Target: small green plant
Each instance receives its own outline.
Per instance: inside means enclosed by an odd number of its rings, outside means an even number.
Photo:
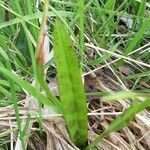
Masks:
[[[58,85],[60,94],[60,98],[62,101],[62,105],[64,116],[66,120],[68,127],[69,132],[72,140],[77,146],[81,147],[81,145],[85,145],[87,133],[87,126],[86,115],[87,117],[86,111],[85,98],[83,88],[81,82],[81,77],[79,73],[79,69],[73,48],[66,31],[63,25],[60,20],[57,19],[55,24],[54,37],[54,56],[56,61],[56,65],[58,78]],[[108,128],[102,133],[89,145],[85,148],[85,149],[89,150],[94,147],[112,132],[117,131],[127,125],[134,117],[137,113],[150,106],[150,99],[148,98],[144,100],[144,101],[140,103],[137,98],[135,93],[129,91],[126,92],[121,92],[113,94],[109,96],[104,97],[104,99],[113,100],[113,99],[118,100],[124,98],[128,98],[132,99],[132,103],[131,103],[129,108],[128,108],[112,122]]]
[[[67,33],[62,22],[58,19],[56,19],[55,27],[54,32],[54,41],[53,39],[54,45],[54,56],[56,64],[57,72],[58,84],[60,100],[61,100],[61,105],[63,110],[63,114],[65,118],[70,135],[71,139],[78,147],[82,148],[86,146],[87,138],[87,116],[86,99],[82,81],[78,62],[74,51],[73,46]]]

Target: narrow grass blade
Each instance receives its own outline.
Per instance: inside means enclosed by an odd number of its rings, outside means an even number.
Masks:
[[[4,19],[5,14],[4,16],[4,11],[0,6],[0,15],[1,13],[0,18],[0,23],[4,23],[3,22],[5,18]]]
[[[81,148],[85,146],[86,145],[87,135],[87,114],[86,103],[86,99],[83,86],[78,62],[71,42],[63,24],[62,23],[59,19],[57,19],[55,24],[54,33],[54,41],[53,39],[54,47],[54,56],[56,64],[58,82],[59,92],[60,97],[63,110],[63,112],[67,125],[70,135],[71,139],[77,146]]]
[[[11,70],[6,69],[4,65],[3,67],[3,65],[0,61],[0,73],[1,73],[6,77],[10,79],[21,87],[23,88],[29,93],[43,104],[50,105],[48,106],[53,106],[55,108],[54,104],[42,94],[40,92],[37,88],[32,86],[27,82],[22,79],[18,76],[12,73]],[[4,57],[6,64],[9,60],[9,59],[7,55],[4,50],[0,47],[0,57],[1,55],[3,59]],[[56,105],[57,109],[58,110],[60,111],[60,106],[59,109]]]
[[[150,8],[150,3],[146,2],[146,6]],[[140,3],[142,3],[142,0],[134,0]]]
[[[17,122],[17,124],[19,131],[20,137],[19,137],[21,141],[22,147],[23,150],[25,150],[25,146],[24,137],[21,126],[21,121],[19,117],[19,110],[17,102],[18,101],[17,98],[16,94],[15,85],[14,81],[10,78],[7,77],[10,84],[10,88],[11,98],[13,102],[13,105],[14,109]],[[1,51],[1,53],[0,53],[5,60],[5,64],[7,69],[10,71],[11,71],[11,65],[8,57],[5,51]]]
[[[103,56],[98,58],[93,61],[89,61],[87,64],[91,65],[95,65],[100,64],[107,60],[112,56],[109,54],[104,53]],[[109,48],[109,51],[115,52],[116,51],[118,46],[120,43],[120,42],[114,45]]]
[[[146,19],[143,23],[140,29],[133,39],[133,40],[130,41],[127,47],[128,48],[126,48],[124,53],[126,54],[124,55],[128,55],[131,51],[132,53],[132,51],[141,39],[144,33],[149,27],[150,22],[150,18],[148,19]]]
[[[105,101],[110,101],[108,102],[113,101],[124,99],[133,99],[137,97],[135,96],[139,95],[131,91],[119,91],[121,92],[112,93],[108,95],[102,97],[102,100]]]
[[[47,16],[48,10],[49,0],[45,0],[44,3],[44,11],[42,19],[42,25],[41,23],[40,31],[37,43],[36,50],[36,58],[35,56],[36,62],[36,77],[37,81],[40,85],[43,90],[45,91],[46,95],[53,103],[53,104],[58,106],[59,108],[60,106],[60,104],[58,100],[50,90],[45,80],[44,71],[44,44],[45,36],[46,26]]]
[[[20,15],[13,10],[9,7],[9,8],[5,6],[3,2],[1,0],[0,2],[0,7],[1,7],[6,10],[8,11],[20,19],[20,22],[24,21],[28,23],[37,29],[38,29],[40,28],[33,23],[27,19],[25,18],[21,15]]]
[[[4,88],[5,87],[0,86],[0,97],[1,99],[1,95],[4,95],[9,97],[10,96],[10,92]],[[0,100],[0,101],[1,101],[2,100]]]
[[[8,135],[12,132],[14,132],[18,129],[16,127],[11,130],[9,129],[5,131],[0,133],[0,138],[4,137]]]
[[[82,69],[82,65],[84,57],[84,52],[85,54],[84,49],[84,0],[79,0],[79,21],[80,35],[80,39],[79,40],[80,44],[79,42],[80,46],[80,55],[81,59],[80,57],[81,61],[80,59],[81,63],[81,67]]]
[[[146,71],[148,72],[139,73],[131,75],[129,75],[129,76],[122,78],[126,80],[127,79],[132,79],[137,78],[146,77],[146,76],[150,77],[150,71]]]
[[[145,13],[146,5],[146,1],[148,0],[143,0],[141,3],[141,4],[138,11],[139,21],[139,26],[141,27],[143,23],[143,18]]]
[[[8,70],[3,66],[0,65],[0,72],[7,77],[11,79],[17,84],[23,88],[34,97],[43,104],[50,106],[57,110],[59,113],[61,109],[61,108],[56,106],[56,109],[55,106],[51,101],[52,100],[47,99],[44,95],[40,93],[40,91],[36,88],[32,86],[28,83],[22,79],[18,76],[14,75],[13,73]]]
[[[91,144],[86,147],[86,150],[89,150],[93,148],[94,147],[106,137],[111,133],[119,130],[124,127],[133,119],[135,115],[144,109],[150,106],[150,98],[145,99],[143,102],[140,103],[136,100],[131,103],[130,107],[125,110],[123,114],[119,115],[110,125],[107,129],[94,140]]]
[[[9,78],[10,84],[10,91],[12,96],[11,97],[13,101],[14,111],[15,109],[15,114],[17,122],[17,124],[19,131],[20,136],[19,137],[21,141],[22,147],[23,150],[27,149],[25,148],[26,146],[25,145],[24,136],[21,125],[21,121],[19,115],[19,110],[17,102],[18,101],[17,98],[15,89],[15,85],[13,80]]]

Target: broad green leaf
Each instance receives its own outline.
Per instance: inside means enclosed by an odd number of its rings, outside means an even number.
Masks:
[[[54,41],[53,39],[54,47],[54,57],[56,65],[59,91],[59,95],[60,97],[63,110],[64,117],[66,121],[67,125],[70,135],[72,141],[80,148],[85,146],[86,145],[87,135],[87,116],[86,99],[80,72],[79,66],[74,50],[73,46],[63,24],[62,23],[59,19],[57,19],[55,24],[54,33]]]

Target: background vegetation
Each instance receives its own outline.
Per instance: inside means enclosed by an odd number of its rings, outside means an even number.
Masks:
[[[0,149],[79,149],[91,149],[95,148],[100,149],[150,149],[149,141],[150,137],[149,131],[150,125],[149,113],[150,99],[150,70],[150,3],[146,0],[87,0],[69,0],[71,1],[47,0],[8,0],[4,1],[0,0],[0,109]],[[84,80],[84,90],[82,82]]]

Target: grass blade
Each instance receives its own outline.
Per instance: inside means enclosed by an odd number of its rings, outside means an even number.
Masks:
[[[80,55],[81,59],[80,57],[81,61],[81,67],[82,69],[82,65],[84,57],[84,52],[85,54],[84,49],[84,0],[79,0],[79,20],[80,34],[80,38],[79,43],[80,41],[79,45],[80,43],[80,51],[81,57]]]
[[[17,98],[16,94],[15,85],[14,81],[10,78],[8,78],[8,80],[10,84],[10,88],[11,98],[13,102],[13,105],[14,109],[17,122],[17,124],[19,131],[20,137],[19,137],[21,141],[22,147],[23,150],[25,150],[25,146],[24,137],[21,126],[21,121],[19,117],[19,110],[17,102]],[[6,53],[4,52],[6,51],[1,51],[1,53],[0,53],[5,60],[6,67],[10,72],[11,70],[11,65],[9,61],[9,59]]]
[[[131,91],[121,91],[119,92],[112,93],[102,97],[102,100],[107,102],[108,100],[109,102],[112,101],[124,99],[133,99],[137,97],[135,96],[139,95]]]
[[[143,24],[139,30],[138,32],[133,39],[133,40],[130,41],[126,49],[125,50],[125,55],[128,55],[131,51],[132,53],[132,51],[135,47],[137,44],[141,39],[145,31],[149,28],[150,20],[150,19],[146,19],[143,23]]]
[[[40,85],[41,87],[45,92],[47,97],[52,100],[53,104],[59,106],[57,107],[61,107],[59,102],[58,100],[50,90],[45,80],[44,67],[44,44],[46,27],[47,17],[48,10],[49,0],[45,0],[44,3],[44,11],[42,19],[41,28],[40,26],[40,31],[37,43],[36,50],[36,54],[35,58],[36,62],[36,77],[37,81]]]
[[[135,100],[131,103],[130,107],[125,110],[123,114],[119,115],[110,125],[105,131],[94,140],[91,144],[86,147],[86,150],[89,150],[94,147],[106,137],[111,133],[119,130],[124,127],[133,119],[135,115],[144,109],[150,106],[150,98],[147,98],[147,99],[140,103],[139,104],[137,100]]]
[[[100,64],[109,59],[111,56],[110,54],[104,53],[102,57],[98,57],[98,58],[92,61],[87,62],[87,64],[91,65],[95,65]],[[116,51],[118,46],[119,46],[120,42],[110,47],[108,50],[114,52]]]
[[[16,83],[23,88],[34,97],[43,104],[50,106],[51,106],[59,112],[62,112],[60,111],[61,109],[62,108],[55,106],[58,108],[55,108],[54,104],[42,94],[41,94],[39,90],[32,86],[28,83],[22,79],[18,76],[15,75],[4,67],[5,66],[0,66],[0,72],[7,77],[11,79]]]
[[[143,18],[141,17],[144,17],[146,6],[146,1],[148,0],[143,0],[141,3],[141,4],[138,11],[139,21],[139,26],[141,27],[143,23]]]
[[[86,99],[81,78],[80,71],[78,63],[73,47],[69,38],[62,23],[59,19],[57,19],[55,24],[54,35],[54,55],[57,68],[57,73],[59,92],[60,98],[62,103],[63,113],[67,124],[71,139],[77,146],[81,148],[85,146],[86,145],[87,133],[87,114],[86,103]]]

